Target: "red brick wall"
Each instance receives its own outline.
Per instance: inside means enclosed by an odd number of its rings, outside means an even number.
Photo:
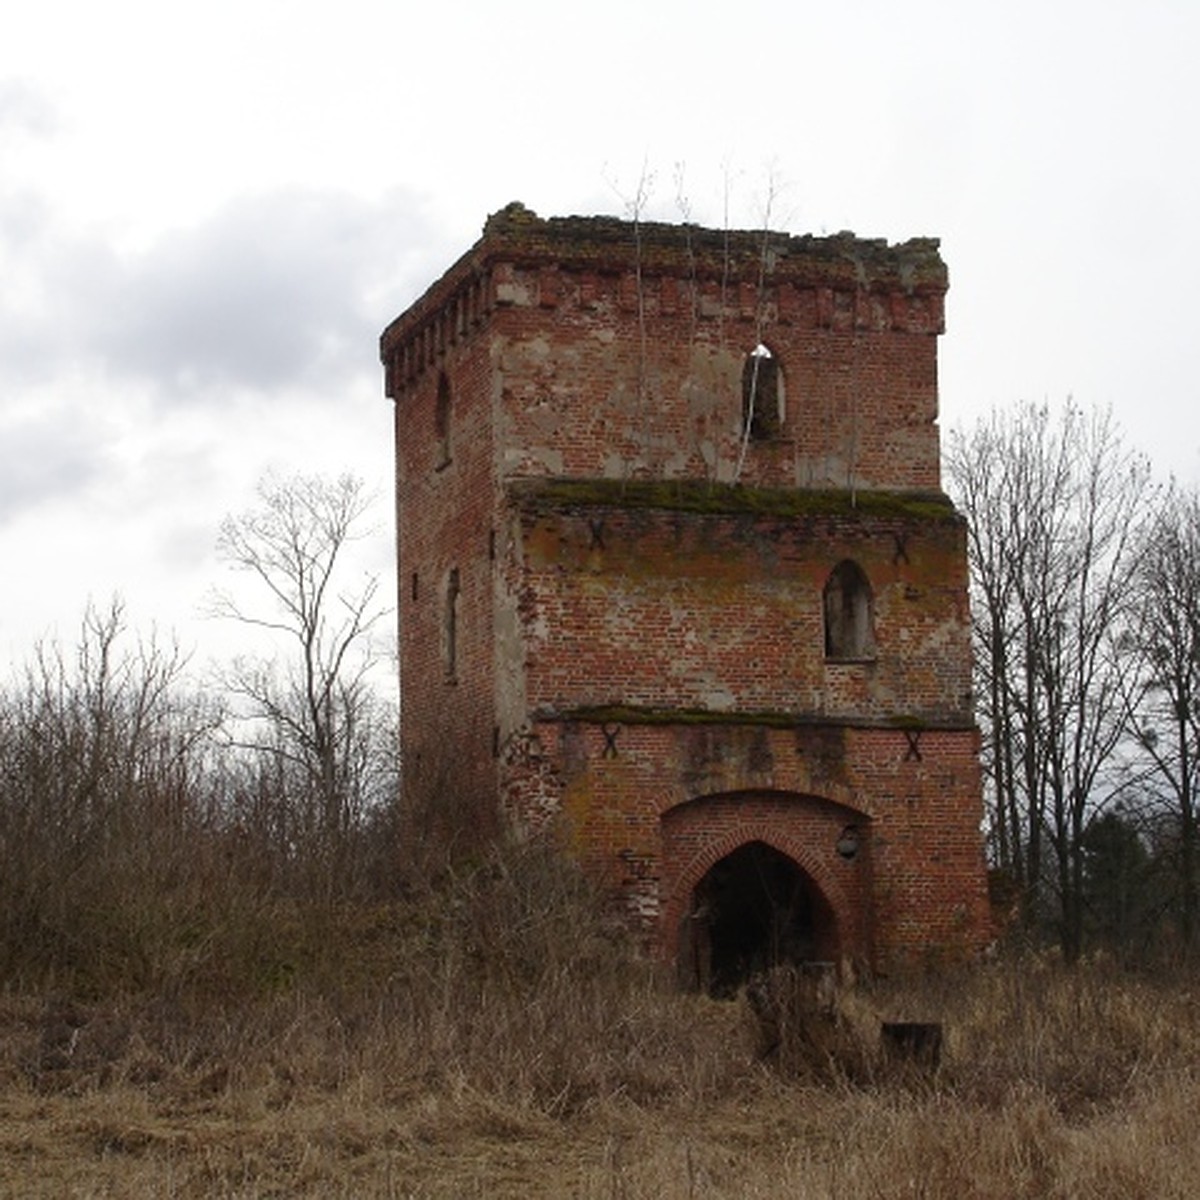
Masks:
[[[837,936],[825,950],[867,960],[881,967],[919,961],[931,954],[968,956],[986,940],[989,920],[979,830],[978,738],[973,730],[910,731],[819,723],[777,729],[760,724],[639,724],[613,720],[536,722],[531,737],[510,742],[514,807],[539,792],[529,785],[535,763],[542,773],[537,781],[566,826],[572,847],[592,873],[622,895],[632,914],[653,925],[664,953],[671,954],[693,890],[707,867],[745,841],[762,840],[792,857],[817,884],[837,916]],[[859,825],[863,851],[851,864],[836,853],[837,837],[848,824]]]
[[[764,300],[761,321],[730,305],[703,319],[693,315],[692,299],[705,290],[693,280],[642,276],[642,306],[627,301],[633,276],[555,271],[552,299],[547,303],[538,284],[545,271],[509,269],[501,292],[515,299],[495,310],[496,362],[502,389],[499,415],[505,474],[583,477],[720,479],[779,486],[936,490],[940,485],[936,414],[936,344],[930,312],[916,329],[890,322],[890,307],[870,311],[861,327],[819,327],[816,305],[780,309],[772,291]],[[785,416],[778,438],[752,445],[741,464],[742,376],[745,358],[761,340],[773,352],[783,371]],[[662,297],[669,289],[674,302],[665,308]]]
[[[969,634],[962,524],[948,511],[944,520],[852,514],[792,518],[532,503],[524,507],[519,583],[530,618],[525,627],[527,705],[533,711],[565,711],[588,706],[625,705],[735,712],[767,711],[853,720],[906,718],[932,724],[971,724]],[[873,589],[875,655],[869,663],[837,663],[825,657],[823,592],[832,569],[845,558],[861,565]]]
[[[494,444],[489,402],[490,366],[484,342],[470,341],[446,350],[396,407],[400,677],[402,698],[401,745],[405,799],[411,809],[438,802],[489,814],[494,805],[496,780],[493,747],[494,658],[493,654],[494,592],[490,554],[495,508]],[[449,461],[444,461],[434,425],[439,380],[444,371],[450,391]],[[447,586],[452,570],[458,573],[455,670],[450,678],[446,662]]]

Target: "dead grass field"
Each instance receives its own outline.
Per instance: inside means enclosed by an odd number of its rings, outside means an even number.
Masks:
[[[840,992],[835,1039],[818,1054],[788,1031],[769,1058],[760,1057],[761,1030],[746,1002],[680,995],[626,944],[579,884],[543,859],[510,855],[418,899],[307,920],[278,918],[253,978],[234,978],[210,964],[165,972],[154,989],[54,981],[0,993],[0,1195],[27,1197],[955,1197],[1193,1197],[1200,1194],[1200,979],[1181,971],[1136,976],[1100,960],[1067,971],[1049,959],[1029,957],[903,981],[877,981]],[[884,1019],[941,1021],[948,1035],[940,1067],[931,1073],[891,1062],[877,1053],[878,1023]]]
[[[1047,984],[1021,1047],[988,1044],[989,1035],[1014,1031],[993,1005],[1014,995],[1001,981],[987,977],[968,983],[947,1059],[933,1078],[787,1079],[755,1060],[739,1004],[663,997],[661,1018],[692,1022],[694,1061],[674,1060],[677,1079],[651,1088],[634,1071],[628,1096],[616,1082],[572,1103],[499,1080],[490,1088],[463,1062],[430,1072],[428,1060],[380,1015],[376,1025],[351,1029],[330,1011],[292,1000],[255,1013],[252,1043],[237,1020],[196,1030],[156,1012],[85,1012],[70,1060],[59,1064],[47,1046],[45,1005],[9,999],[2,1013],[5,1074],[0,1110],[0,1192],[15,1196],[281,1196],[890,1197],[1178,1197],[1200,1195],[1199,1082],[1194,1068],[1197,1033],[1193,999],[1183,989],[1103,983],[1109,1000],[1080,999],[1077,980],[1054,976]],[[1057,1045],[1076,1015],[1097,1022],[1079,1044]],[[992,1021],[969,1024],[976,1004],[986,1005]]]

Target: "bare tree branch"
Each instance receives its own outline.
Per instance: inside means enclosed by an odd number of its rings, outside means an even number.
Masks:
[[[385,612],[377,603],[379,580],[371,576],[350,587],[344,582],[348,549],[363,535],[371,501],[361,481],[347,474],[336,480],[298,475],[288,478],[269,476],[260,483],[258,507],[221,523],[218,553],[235,570],[249,575],[267,601],[262,608],[224,592],[216,597],[213,612],[252,628],[283,635],[284,657],[237,659],[223,682],[259,733],[249,736],[231,732],[230,743],[268,757],[280,777],[288,780],[289,800],[301,831],[320,842],[331,871],[336,871],[337,851],[352,827],[376,799],[361,763],[377,759],[370,742],[392,737],[392,730],[379,725],[379,705],[366,680],[378,656],[370,635]]]

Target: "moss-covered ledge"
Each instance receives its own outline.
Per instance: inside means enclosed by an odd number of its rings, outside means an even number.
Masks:
[[[943,492],[924,492],[830,489],[768,488],[697,480],[624,480],[600,478],[574,479],[549,477],[510,480],[506,486],[511,497],[530,507],[644,509],[717,515],[747,515],[789,519],[817,516],[952,520],[960,519],[952,502]]]
[[[842,717],[771,710],[726,711],[697,708],[672,708],[614,704],[563,708],[541,706],[531,714],[532,720],[550,723],[578,723],[665,726],[700,726],[705,725],[744,726],[786,729],[829,727],[919,732],[928,731],[973,731],[976,727],[974,720],[954,714],[943,717],[922,717],[905,713],[882,718]]]

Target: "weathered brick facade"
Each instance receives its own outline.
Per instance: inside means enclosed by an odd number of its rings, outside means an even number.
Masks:
[[[514,204],[488,220],[482,239],[382,335],[382,356],[395,414],[399,546],[403,777],[406,803],[415,810],[453,800],[483,823],[499,807],[524,824],[558,823],[583,861],[639,916],[694,983],[725,982],[776,957],[856,958],[877,966],[975,951],[987,937],[976,726],[972,715],[964,524],[940,489],[935,353],[948,277],[933,240],[891,246],[846,235],[818,238],[574,218],[545,220]]]

